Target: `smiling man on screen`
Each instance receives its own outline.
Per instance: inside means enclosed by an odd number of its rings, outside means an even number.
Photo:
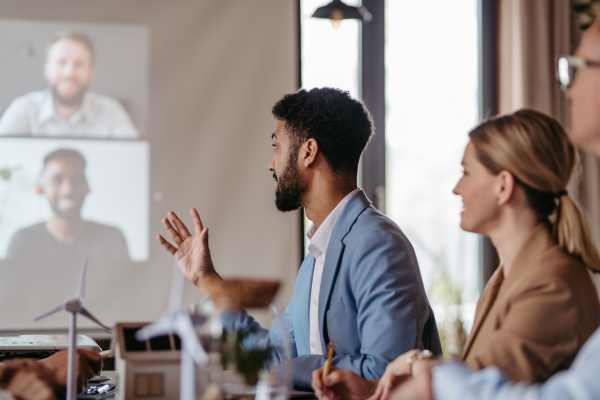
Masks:
[[[139,135],[128,114],[118,100],[89,91],[89,86],[94,75],[94,63],[95,51],[91,39],[83,33],[71,31],[59,31],[48,45],[44,67],[44,77],[48,86],[46,90],[31,92],[15,99],[8,107],[0,119],[0,135],[20,135],[50,137],[85,137],[127,139],[137,138]]]

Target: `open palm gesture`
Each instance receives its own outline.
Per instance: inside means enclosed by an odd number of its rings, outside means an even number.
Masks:
[[[202,281],[209,276],[218,276],[214,268],[211,257],[208,242],[208,228],[204,228],[199,215],[196,209],[192,208],[190,212],[193,221],[194,229],[194,235],[191,234],[185,225],[173,211],[168,212],[168,218],[164,218],[162,222],[171,237],[178,247],[174,246],[170,243],[161,235],[157,235],[158,242],[168,251],[172,254],[184,276],[193,284],[201,288]]]

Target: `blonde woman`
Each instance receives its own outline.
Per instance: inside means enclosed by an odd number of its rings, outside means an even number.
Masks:
[[[597,294],[586,267],[600,271],[600,258],[591,238],[590,230],[579,208],[565,191],[576,162],[576,150],[569,142],[566,133],[557,121],[536,111],[524,110],[483,123],[473,130],[463,160],[464,174],[453,192],[463,197],[464,209],[461,215],[461,229],[490,236],[501,258],[501,265],[487,284],[477,306],[473,327],[461,359],[475,371],[494,364],[515,381],[544,381],[555,372],[568,368],[582,345],[598,326],[600,311]]]
[[[461,216],[461,228],[489,236],[499,252],[501,264],[485,288],[477,307],[474,324],[461,359],[471,368],[477,370],[490,366],[496,366],[514,380],[535,382],[544,381],[554,373],[569,367],[582,345],[599,325],[600,305],[587,269],[600,271],[600,257],[592,241],[589,228],[580,210],[565,190],[576,163],[577,154],[559,123],[553,119],[536,111],[524,110],[484,122],[473,130],[462,163],[465,172],[453,192],[462,197],[464,206]],[[409,352],[390,364],[380,382],[367,381],[346,371],[336,370],[325,381],[329,391],[321,393],[320,369],[313,374],[313,386],[318,396],[337,398],[343,393],[345,398],[368,398],[372,393],[371,400],[387,398],[390,390],[410,373],[414,352]]]

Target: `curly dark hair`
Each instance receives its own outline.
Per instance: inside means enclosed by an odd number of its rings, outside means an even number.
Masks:
[[[60,148],[53,151],[45,156],[43,163],[44,167],[45,168],[49,162],[55,159],[64,159],[76,162],[81,164],[84,170],[86,166],[86,161],[82,154],[76,150],[64,148]]]
[[[371,115],[363,103],[350,97],[349,92],[333,88],[325,87],[312,89],[308,91],[303,89],[286,95],[273,106],[272,112],[276,119],[285,121],[287,130],[290,134],[292,143],[291,149],[297,151],[302,143],[312,138],[316,140],[324,157],[334,174],[347,178],[356,178],[360,157],[374,133],[373,121]]]

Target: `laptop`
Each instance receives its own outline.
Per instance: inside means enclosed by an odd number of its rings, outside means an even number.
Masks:
[[[67,350],[69,346],[69,340],[68,335],[0,335],[0,361],[16,358],[20,358],[41,359],[46,358],[55,353],[62,350]],[[77,349],[83,349],[90,350],[98,353],[102,350],[94,340],[85,335],[77,335]]]

